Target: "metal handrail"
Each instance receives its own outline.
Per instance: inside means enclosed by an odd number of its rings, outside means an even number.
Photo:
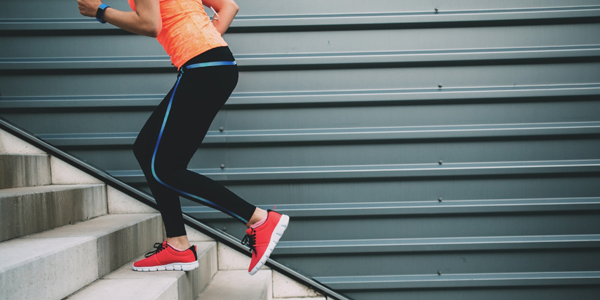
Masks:
[[[19,127],[0,116],[0,128],[17,137],[33,145],[47,153],[60,159],[66,162],[80,170],[102,181],[106,184],[149,206],[158,210],[158,207],[153,197],[144,192],[134,188],[115,178],[110,175],[105,171],[53,146],[24,129]],[[332,299],[345,300],[351,299],[334,291],[319,282],[292,269],[270,258],[266,263],[267,266],[313,289]],[[227,233],[215,229],[203,223],[184,213],[183,215],[185,224],[222,243],[247,256],[250,256],[249,248],[241,244],[240,240]]]

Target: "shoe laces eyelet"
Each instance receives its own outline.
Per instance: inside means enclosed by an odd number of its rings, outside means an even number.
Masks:
[[[255,246],[256,244],[256,231],[253,229],[251,229],[251,233],[244,236],[244,237],[241,242],[242,245],[246,245],[250,248],[249,251],[252,252],[252,251],[256,252]]]
[[[163,243],[155,243],[153,247],[156,249],[145,254],[146,259],[147,258],[153,255],[158,254],[158,253],[166,248],[167,247],[163,246]]]

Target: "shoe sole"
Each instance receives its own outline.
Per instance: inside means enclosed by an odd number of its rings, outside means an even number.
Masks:
[[[269,244],[265,252],[259,261],[255,266],[249,273],[250,275],[254,275],[266,262],[286,229],[289,223],[289,216],[281,214],[282,215],[271,236]]]
[[[141,267],[136,267],[132,265],[134,271],[148,272],[157,271],[190,271],[195,269],[199,267],[199,265],[198,261],[194,261],[196,262],[186,263],[175,263],[164,265],[157,266]]]

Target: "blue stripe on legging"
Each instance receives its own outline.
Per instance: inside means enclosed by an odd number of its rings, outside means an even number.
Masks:
[[[165,183],[159,179],[156,173],[155,168],[155,160],[159,144],[160,143],[172,104],[174,97],[176,91],[181,78],[184,72],[182,70],[174,88],[167,108],[163,122],[154,151],[151,163],[151,168],[153,176],[157,181],[163,185],[180,193],[187,196],[201,201],[205,203],[209,206],[212,206],[237,218],[243,222],[248,223],[249,221],[231,211],[228,210],[220,206],[215,203],[208,200],[200,197],[177,189]]]

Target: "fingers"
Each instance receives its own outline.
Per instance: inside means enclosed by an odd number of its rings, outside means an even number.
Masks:
[[[88,4],[90,4],[89,1],[81,0],[77,0],[78,7],[81,15],[89,17],[95,17],[95,15],[96,11]]]

